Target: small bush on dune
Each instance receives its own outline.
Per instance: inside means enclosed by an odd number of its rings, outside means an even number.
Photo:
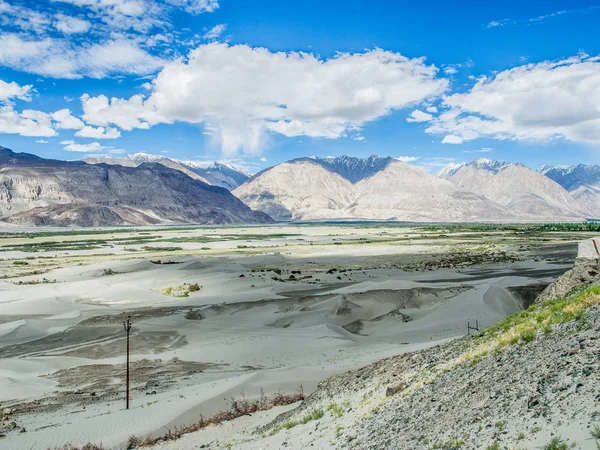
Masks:
[[[563,440],[558,436],[557,436],[553,438],[541,449],[546,450],[567,450],[569,449],[569,445]]]

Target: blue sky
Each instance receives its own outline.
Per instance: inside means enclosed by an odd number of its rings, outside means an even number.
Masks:
[[[600,157],[600,39],[596,29],[600,16],[600,3],[589,1],[521,1],[459,2],[335,1],[141,0],[0,0],[0,145],[50,158],[77,159],[93,155],[120,156],[127,153],[146,152],[182,159],[229,161],[255,171],[298,156],[376,155],[400,157],[434,172],[446,164],[482,157],[522,162],[535,168],[545,164],[598,163]]]

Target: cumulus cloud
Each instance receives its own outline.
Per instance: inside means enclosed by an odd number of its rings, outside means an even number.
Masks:
[[[411,156],[401,156],[396,158],[397,160],[405,162],[411,162],[416,161],[420,158],[419,157]]]
[[[57,129],[80,129],[84,127],[84,123],[79,119],[71,115],[71,111],[68,109],[63,109],[52,113],[51,117],[56,123],[55,125]]]
[[[81,129],[75,133],[75,136],[96,139],[116,139],[121,136],[120,132],[115,128],[110,127],[106,128],[102,127],[96,127],[86,126]]]
[[[50,141],[42,139],[38,139],[40,140],[36,140],[35,143],[42,144],[48,144]]]
[[[438,108],[434,106],[430,106],[426,108],[426,111],[429,113],[438,113]]]
[[[18,99],[26,101],[30,101],[31,97],[32,85],[28,85],[22,86],[13,81],[14,82],[6,82],[0,79],[0,102],[5,102],[12,99]]]
[[[482,137],[504,140],[550,140],[560,138],[575,142],[600,143],[600,57],[590,57],[586,55],[579,55],[565,60],[524,65],[500,72],[491,78],[481,77],[468,92],[449,95],[442,101],[443,112],[431,122],[426,132],[446,134],[443,143],[458,143]]]
[[[90,45],[84,48],[71,45],[67,41],[48,37],[43,39],[30,39],[14,33],[2,33],[0,37],[0,64],[16,70],[57,78],[75,79],[85,77],[100,78],[116,74],[148,74],[154,72],[164,64],[163,60],[141,49],[137,43],[126,39],[116,39]]]
[[[420,110],[414,110],[406,120],[408,121],[406,122],[428,122],[432,120],[433,116]]]
[[[444,137],[442,141],[443,144],[461,144],[463,143],[463,139],[461,137],[454,135],[448,135]]]
[[[423,58],[410,59],[397,53],[377,49],[357,54],[341,53],[330,59],[324,60],[307,53],[275,53],[263,48],[253,48],[246,45],[230,46],[226,44],[210,43],[199,47],[191,52],[187,58],[168,63],[152,82],[152,90],[148,97],[137,95],[128,99],[83,96],[84,121],[97,126],[115,125],[122,129],[147,128],[158,123],[172,123],[177,121],[204,124],[206,129],[221,146],[225,153],[231,155],[241,150],[247,153],[255,153],[261,150],[264,137],[268,132],[292,136],[309,136],[335,139],[360,129],[364,124],[398,109],[405,108],[441,94],[448,88],[448,81],[438,77],[438,70],[435,66],[426,64]]]
[[[101,150],[104,148],[97,142],[93,142],[86,144],[79,144],[72,140],[66,140],[59,143],[65,146],[64,149],[65,151],[76,152],[82,152],[86,153],[96,152]]]
[[[7,105],[0,108],[0,133],[11,134],[19,134],[23,136],[42,137],[51,137],[56,135],[56,131],[53,129],[52,124],[51,116],[40,111],[30,110],[25,110],[20,113],[14,109],[12,105]]]

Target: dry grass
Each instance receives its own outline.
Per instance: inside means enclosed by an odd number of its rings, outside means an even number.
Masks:
[[[532,305],[528,309],[512,315],[472,337],[467,349],[455,358],[442,362],[424,373],[412,374],[407,374],[405,381],[409,386],[401,395],[409,395],[431,382],[445,372],[453,370],[465,364],[476,364],[483,358],[489,355],[497,355],[502,353],[508,346],[520,344],[525,345],[537,339],[538,333],[551,333],[554,325],[572,321],[585,319],[585,315],[588,308],[600,304],[600,285],[594,285],[558,300],[554,300]]]
[[[193,424],[169,429],[165,434],[155,437],[151,435],[145,437],[131,436],[128,441],[127,448],[136,448],[152,446],[161,442],[174,441],[186,434],[195,432],[207,427],[220,424],[225,421],[230,421],[243,416],[262,411],[268,410],[274,407],[288,405],[305,399],[302,387],[301,385],[298,392],[294,394],[286,394],[278,393],[269,398],[262,393],[260,398],[256,400],[247,400],[243,394],[241,399],[236,399],[232,398],[230,402],[230,410],[219,412],[207,418],[201,416],[199,421]]]
[[[88,443],[81,447],[74,446],[70,444],[67,444],[60,447],[56,447],[51,450],[104,450],[103,446],[90,443]]]

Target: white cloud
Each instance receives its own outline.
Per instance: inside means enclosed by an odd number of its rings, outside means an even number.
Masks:
[[[463,153],[489,153],[493,151],[493,149],[491,148],[482,148],[478,150],[464,150]]]
[[[28,31],[38,34],[42,33],[46,31],[51,22],[48,14],[39,12],[29,8],[15,4],[11,4],[3,0],[0,0],[0,24],[4,27],[9,26],[18,28],[24,31]]]
[[[443,68],[444,73],[448,75],[452,75],[458,73],[458,71],[456,67],[452,66],[448,66]]]
[[[79,119],[71,115],[71,111],[68,109],[62,109],[51,114],[52,119],[56,122],[56,129],[76,129],[78,130],[84,127],[84,123]]]
[[[430,106],[426,108],[426,111],[430,113],[438,113],[438,108],[434,106]]]
[[[463,143],[463,139],[461,137],[454,135],[448,135],[444,137],[442,141],[442,144],[461,144]]]
[[[15,98],[26,101],[30,101],[31,97],[32,85],[21,86],[14,81],[9,83],[4,81],[0,79],[0,102],[5,102],[11,99]]]
[[[482,137],[497,139],[528,140],[550,140],[560,138],[575,142],[600,143],[600,61],[584,54],[559,61],[524,65],[498,73],[492,78],[481,77],[468,92],[447,96],[443,102],[444,111],[433,120],[426,132],[449,134],[443,142],[449,143],[467,141]]]
[[[91,23],[89,21],[69,16],[60,13],[55,16],[54,27],[63,33],[68,34],[86,33],[91,27]]]
[[[218,24],[205,33],[203,37],[209,40],[213,40],[217,38],[222,35],[226,28],[226,24]]]
[[[453,157],[430,157],[423,160],[416,164],[416,165],[423,168],[428,171],[432,173],[438,172],[440,168],[446,167],[447,165],[455,162],[457,160]]]
[[[183,8],[187,12],[193,14],[211,13],[218,9],[219,5],[218,0],[165,0],[171,4]]]
[[[102,150],[103,148],[98,142],[94,142],[87,144],[79,144],[72,140],[61,141],[60,144],[65,146],[64,149],[65,151],[76,152],[96,152]]]
[[[267,131],[290,136],[304,136],[338,138],[351,131],[360,130],[361,126],[393,111],[414,105],[443,93],[448,88],[448,81],[437,77],[438,69],[419,58],[409,59],[397,53],[377,49],[358,54],[341,53],[328,60],[322,60],[312,54],[300,53],[273,53],[263,48],[252,48],[246,45],[229,46],[225,44],[211,43],[199,47],[191,52],[186,60],[169,62],[152,82],[153,89],[149,97],[138,95],[128,99],[83,96],[84,121],[97,126],[115,125],[123,129],[144,128],[160,123],[184,122],[203,123],[225,153],[231,155],[241,150],[250,154],[260,152]]]
[[[88,138],[99,139],[115,139],[121,136],[120,132],[115,128],[110,127],[106,128],[102,127],[96,127],[86,126],[77,132],[76,131],[75,136]]]
[[[419,159],[419,157],[411,156],[401,156],[396,158],[397,160],[405,162],[411,162],[415,161]]]
[[[428,122],[432,120],[433,116],[420,110],[414,110],[406,120],[408,121],[406,122]]]
[[[42,144],[48,144],[50,141],[42,139],[38,139],[40,140],[36,140],[35,143]]]
[[[0,64],[17,70],[51,77],[75,79],[85,76],[95,78],[102,78],[112,74],[146,74],[154,72],[164,64],[163,60],[146,52],[134,41],[122,39],[109,40],[84,47],[73,46],[64,40],[51,38],[35,39],[23,38],[19,35],[12,33],[0,34]]]
[[[7,105],[0,108],[0,134],[19,134],[23,136],[42,137],[51,137],[57,135],[52,126],[51,116],[40,111],[30,110],[25,110],[20,113],[13,108],[12,105]]]
[[[503,27],[509,25],[530,24],[543,21],[547,19],[561,16],[571,14],[587,14],[595,12],[600,10],[600,6],[592,6],[584,8],[568,10],[562,10],[547,14],[534,17],[528,19],[518,20],[506,19],[496,20],[492,21],[487,24],[487,28]]]
[[[80,98],[84,112],[83,119],[89,124],[101,126],[106,126],[110,124],[114,124],[125,130],[129,131],[135,128],[146,129],[150,127],[146,119],[141,118],[147,115],[150,119],[150,113],[145,110],[144,97],[140,95],[134,96],[127,100],[115,98],[109,99],[103,95],[96,97],[89,97],[86,93]],[[153,123],[158,123],[162,120],[155,118]]]

